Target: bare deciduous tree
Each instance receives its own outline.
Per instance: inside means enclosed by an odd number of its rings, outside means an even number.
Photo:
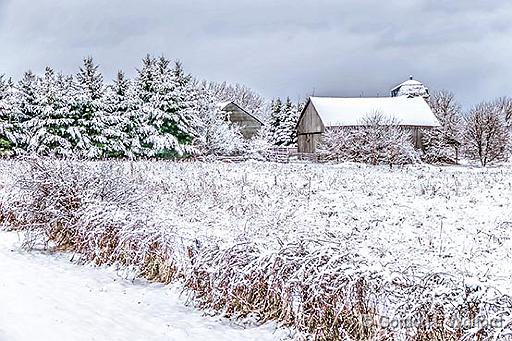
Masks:
[[[207,87],[219,101],[233,101],[252,114],[260,118],[264,118],[267,110],[267,104],[265,98],[247,86],[238,84],[230,84],[226,82],[219,83],[211,82],[206,84]]]
[[[498,161],[506,159],[509,140],[509,134],[503,117],[501,108],[497,101],[492,102],[484,102],[477,105],[471,109],[466,118],[465,130],[466,148],[469,156],[479,160],[483,167],[494,161]]]
[[[499,98],[495,101],[495,105],[498,107],[500,112],[506,123],[508,127],[512,126],[512,98],[508,97],[500,97],[502,98]]]

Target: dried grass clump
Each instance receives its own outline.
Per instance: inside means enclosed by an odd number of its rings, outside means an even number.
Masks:
[[[301,241],[287,245],[273,253],[266,252],[264,246],[252,243],[236,245],[226,250],[214,249],[203,251],[195,257],[192,268],[186,279],[186,286],[194,292],[196,300],[201,307],[223,312],[226,316],[243,317],[254,316],[261,322],[272,320],[278,320],[317,340],[335,340],[348,338],[354,340],[368,340],[378,332],[363,322],[375,312],[375,303],[372,297],[373,288],[380,280],[376,278],[366,278],[371,275],[360,273],[356,270],[360,265],[359,260],[341,252],[340,248],[333,245],[326,245],[313,241]]]

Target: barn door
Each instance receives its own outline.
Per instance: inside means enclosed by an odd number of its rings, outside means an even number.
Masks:
[[[308,153],[312,153],[315,152],[315,135],[313,134],[307,134],[306,141],[306,148]]]
[[[298,137],[298,151],[304,153],[311,153],[315,152],[316,146],[316,142],[315,134],[307,133],[309,134],[300,134]]]

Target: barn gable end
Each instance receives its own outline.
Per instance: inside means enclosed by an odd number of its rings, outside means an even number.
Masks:
[[[297,138],[298,150],[299,152],[310,153],[314,152],[323,132],[325,131],[325,127],[323,122],[316,109],[313,103],[310,98],[307,103],[302,112],[299,118],[297,125]]]
[[[227,118],[231,123],[236,125],[240,127],[240,131],[245,139],[251,139],[261,128],[263,124],[255,117],[233,102],[225,102],[218,105],[221,110],[227,113]]]
[[[297,125],[298,134],[305,133],[322,133],[325,131],[325,127],[320,116],[319,115],[313,103],[310,98],[307,103],[305,107],[302,112]]]

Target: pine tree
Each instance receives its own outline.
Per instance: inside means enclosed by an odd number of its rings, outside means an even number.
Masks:
[[[176,154],[181,155],[193,150],[186,147],[191,143],[193,137],[192,125],[194,117],[193,107],[189,100],[191,92],[189,85],[191,77],[185,74],[180,63],[176,61],[174,69],[169,69],[169,61],[162,57],[160,57],[157,62],[158,69],[160,77],[157,100],[154,104],[159,113],[153,122],[159,134],[156,146],[157,156],[162,157],[174,156]]]
[[[269,136],[270,134],[272,144],[277,145],[278,139],[279,130],[281,126],[282,122],[282,115],[281,115],[283,108],[281,99],[279,98],[272,100],[271,106],[269,122]]]
[[[298,121],[299,110],[299,106],[292,103],[291,99],[288,97],[283,105],[280,98],[273,101],[271,105],[270,130],[271,137],[273,145],[284,146],[291,146],[295,144],[297,140],[296,129],[296,125]]]
[[[184,74],[180,64],[176,62],[175,69],[170,69],[170,61],[163,57],[156,59],[147,56],[143,61],[143,66],[136,81],[137,93],[141,103],[140,111],[144,124],[143,130],[144,134],[141,138],[141,144],[147,156],[154,156],[166,158],[178,156],[194,151],[190,144],[193,139],[193,126],[194,114],[191,106],[188,102],[190,91],[189,84],[191,77]]]
[[[295,145],[297,142],[297,133],[296,126],[298,121],[299,111],[299,105],[293,104],[289,97],[288,97],[285,103],[283,116],[282,133],[283,137],[283,141],[282,145],[289,146]]]
[[[16,120],[12,96],[13,85],[4,79],[5,75],[0,75],[0,155],[8,155],[12,154],[17,143],[16,130]]]
[[[156,82],[156,76],[155,59],[148,54],[143,58],[142,63],[142,68],[137,70],[138,74],[136,81],[137,89],[137,96],[145,103],[149,103],[154,95],[157,91]]]
[[[70,79],[61,74],[56,75],[53,69],[46,67],[44,76],[38,79],[36,90],[36,97],[35,104],[38,108],[38,114],[31,119],[32,133],[28,147],[28,151],[41,155],[45,155],[68,156],[72,155],[73,149],[71,136],[68,131],[73,126],[74,120],[70,117],[69,106],[70,99],[69,94],[71,85]]]
[[[94,63],[92,57],[88,57],[83,60],[83,65],[76,77],[74,85],[74,93],[73,100],[71,104],[71,116],[74,120],[74,126],[69,130],[73,139],[72,143],[75,150],[75,154],[80,157],[93,158],[97,158],[102,157],[106,148],[107,140],[104,135],[105,125],[104,121],[106,105],[104,98],[105,91],[103,83],[103,77],[98,70],[99,66]]]
[[[40,115],[41,109],[37,102],[37,77],[31,70],[25,72],[17,87],[13,93],[13,99],[15,114],[14,127],[16,143],[15,149],[17,154],[21,154],[29,150],[30,141],[36,130],[34,119]]]
[[[119,71],[112,85],[107,88],[107,98],[108,108],[105,120],[106,125],[105,134],[107,139],[106,156],[111,157],[127,157],[132,158],[142,153],[139,140],[140,128],[142,126],[138,114],[139,102],[136,97],[131,81],[125,77],[124,72]]]

